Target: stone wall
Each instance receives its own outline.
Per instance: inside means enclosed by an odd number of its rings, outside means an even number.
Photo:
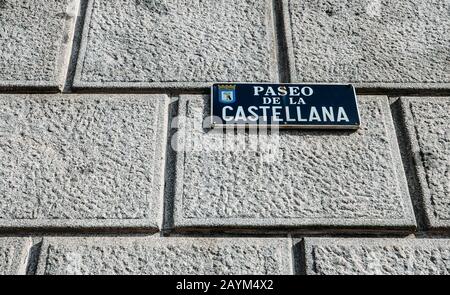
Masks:
[[[450,79],[450,4],[448,0],[208,0],[0,0],[0,274],[450,274]],[[352,83],[357,89],[362,125],[358,131],[281,130],[277,132],[229,130],[221,134],[202,125],[210,110],[208,91],[213,82]]]

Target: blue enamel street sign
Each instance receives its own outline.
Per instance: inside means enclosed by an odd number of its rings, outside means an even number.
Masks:
[[[212,102],[211,109],[213,126],[224,126],[233,125],[242,127],[249,126],[258,126],[279,125],[280,128],[284,128],[353,129],[359,128],[360,122],[357,100],[354,87],[348,84],[254,84],[246,83],[240,84],[224,83],[222,84],[214,84],[212,88]]]

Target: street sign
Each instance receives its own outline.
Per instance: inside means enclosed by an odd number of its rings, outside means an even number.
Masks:
[[[353,86],[349,84],[290,84],[238,83],[222,83],[212,85],[212,99],[211,103],[212,127],[223,126],[232,126],[245,127],[279,125],[279,128],[291,128],[338,129],[358,129],[360,125],[360,119],[356,94]]]

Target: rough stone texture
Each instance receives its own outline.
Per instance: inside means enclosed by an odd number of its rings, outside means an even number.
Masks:
[[[165,144],[167,101],[165,95],[13,95],[0,95],[0,227],[126,227],[157,228],[160,217],[161,192]]]
[[[305,246],[306,273],[310,275],[427,275],[446,275],[450,274],[450,240],[428,239],[334,239],[306,238]]]
[[[291,244],[288,239],[280,238],[231,238],[227,239],[203,238],[159,238],[155,237],[129,238],[45,238],[38,267],[38,274],[161,274],[262,274],[292,274]]]
[[[227,227],[247,228],[251,226],[263,231],[265,227],[291,227],[300,228],[310,226],[341,227],[363,226],[362,232],[376,226],[399,228],[416,226],[394,132],[394,128],[386,97],[360,97],[362,127],[358,132],[336,131],[314,131],[284,130],[278,135],[250,134],[239,131],[234,135],[229,132],[223,137],[218,130],[202,129],[202,119],[210,113],[208,97],[194,96],[182,96],[180,100],[178,130],[171,140],[176,152],[174,207],[174,224],[176,228]]]
[[[57,89],[62,83],[65,73],[64,65],[66,65],[75,18],[78,10],[78,0],[25,0],[21,1],[11,0],[0,0],[0,89],[8,89],[16,87],[47,87]]]
[[[83,35],[83,40],[74,84],[76,88],[141,87],[195,87],[201,85],[210,87],[209,81],[277,81],[277,64],[275,60],[272,9],[272,2],[268,0],[220,0],[209,1],[195,0],[91,0],[88,8]]]
[[[31,239],[27,238],[14,238],[0,237],[0,275],[20,275],[25,274],[28,251],[31,246]]]
[[[436,98],[402,98],[402,103],[403,111],[411,145],[411,154],[415,162],[418,179],[420,183],[428,221],[428,225],[433,228],[450,228],[450,97],[438,97]]]
[[[450,79],[450,50],[449,52],[450,10],[449,1],[435,0],[428,1],[416,0],[397,1],[392,0],[284,0],[287,12],[288,39],[293,81],[338,82],[353,82],[375,87],[390,86],[404,88],[411,84],[418,88],[423,87],[432,87],[444,83],[448,86]]]

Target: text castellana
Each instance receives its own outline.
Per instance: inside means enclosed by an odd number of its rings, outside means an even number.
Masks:
[[[231,106],[224,106],[222,110],[222,119],[226,122],[248,122],[267,121],[270,116],[272,123],[281,122],[349,122],[347,113],[344,107],[323,106],[319,107],[312,106],[308,107],[305,99],[312,96],[315,93],[311,87],[287,86],[281,86],[277,88],[273,88],[270,86],[254,86],[254,96],[258,96],[262,98],[262,104],[257,106],[250,106],[246,107],[240,106],[235,107]],[[282,99],[287,99],[288,106],[282,103]]]

